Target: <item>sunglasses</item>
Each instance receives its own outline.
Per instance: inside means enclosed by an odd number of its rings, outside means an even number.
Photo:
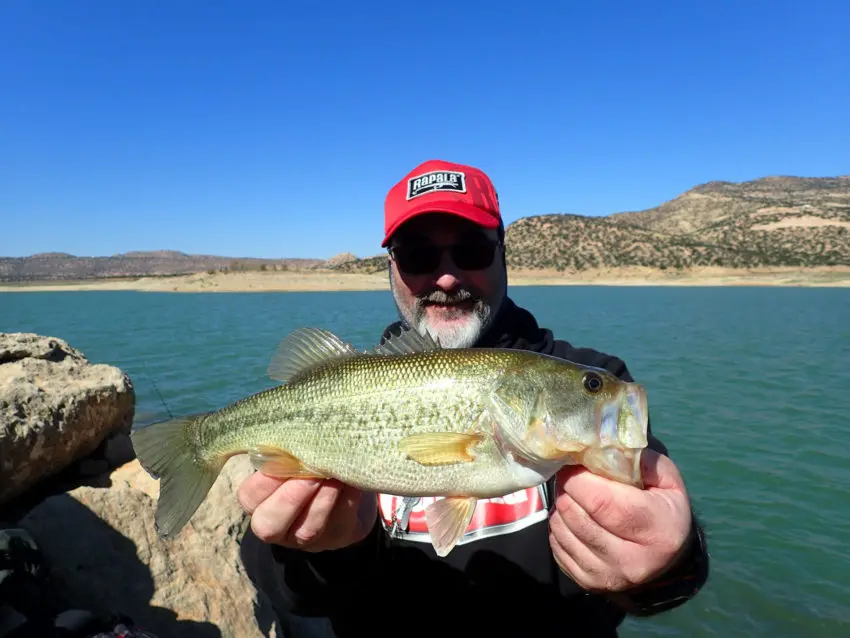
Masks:
[[[473,271],[486,269],[491,266],[494,260],[496,250],[501,242],[496,240],[481,239],[462,242],[444,247],[429,243],[422,243],[400,244],[390,248],[389,253],[396,263],[400,270],[408,274],[424,274],[434,272],[440,265],[444,252],[448,252],[455,265],[462,270]]]

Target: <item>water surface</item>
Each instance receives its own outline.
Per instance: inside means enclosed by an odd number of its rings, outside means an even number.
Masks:
[[[628,620],[622,636],[707,637],[711,636],[850,637],[850,431],[847,422],[850,406],[850,288],[517,287],[511,294],[559,338],[615,354],[626,361],[633,375],[648,387],[653,428],[681,469],[700,517],[706,522],[713,564],[709,585],[694,601],[652,620]],[[137,389],[139,419],[163,417],[165,406],[175,414],[211,409],[274,384],[264,373],[278,341],[295,327],[309,324],[331,329],[363,349],[375,343],[385,325],[396,317],[388,292],[186,294],[70,291],[58,292],[0,293],[0,331],[29,331],[62,337],[93,361],[114,364],[128,371]]]

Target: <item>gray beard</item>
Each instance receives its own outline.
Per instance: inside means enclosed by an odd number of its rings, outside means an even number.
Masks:
[[[401,319],[409,326],[423,336],[427,334],[433,339],[438,340],[442,347],[448,349],[466,348],[474,346],[491,324],[494,307],[481,298],[475,299],[471,313],[465,310],[458,310],[457,313],[464,315],[467,319],[452,326],[436,327],[429,325],[425,313],[425,307],[430,303],[452,304],[472,300],[475,296],[467,289],[460,289],[449,294],[438,290],[416,298],[413,308],[403,308],[398,298],[392,276],[390,276],[390,286]]]

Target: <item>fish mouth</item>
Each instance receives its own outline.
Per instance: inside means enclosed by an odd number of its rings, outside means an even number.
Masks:
[[[585,451],[582,457],[582,464],[595,473],[611,479],[642,488],[641,455],[647,444],[648,415],[646,393],[641,385],[634,383],[625,383],[618,394],[599,408],[599,442]]]
[[[588,449],[582,457],[581,462],[587,469],[596,474],[619,482],[637,487],[642,489],[644,486],[641,468],[641,458],[643,449],[622,449],[614,447]]]
[[[603,405],[601,410],[599,432],[601,447],[613,447],[629,449],[640,449],[646,447],[647,443],[648,415],[646,391],[639,383],[626,383],[623,388],[614,399]]]

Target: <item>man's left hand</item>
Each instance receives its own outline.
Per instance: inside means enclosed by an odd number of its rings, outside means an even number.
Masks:
[[[584,589],[595,592],[619,593],[652,581],[676,563],[686,549],[691,536],[692,518],[689,500],[683,480],[676,466],[669,458],[647,448],[642,454],[641,463],[645,490],[599,477],[580,467],[565,468],[557,477],[555,510],[550,517],[550,544],[555,560],[562,570]]]

